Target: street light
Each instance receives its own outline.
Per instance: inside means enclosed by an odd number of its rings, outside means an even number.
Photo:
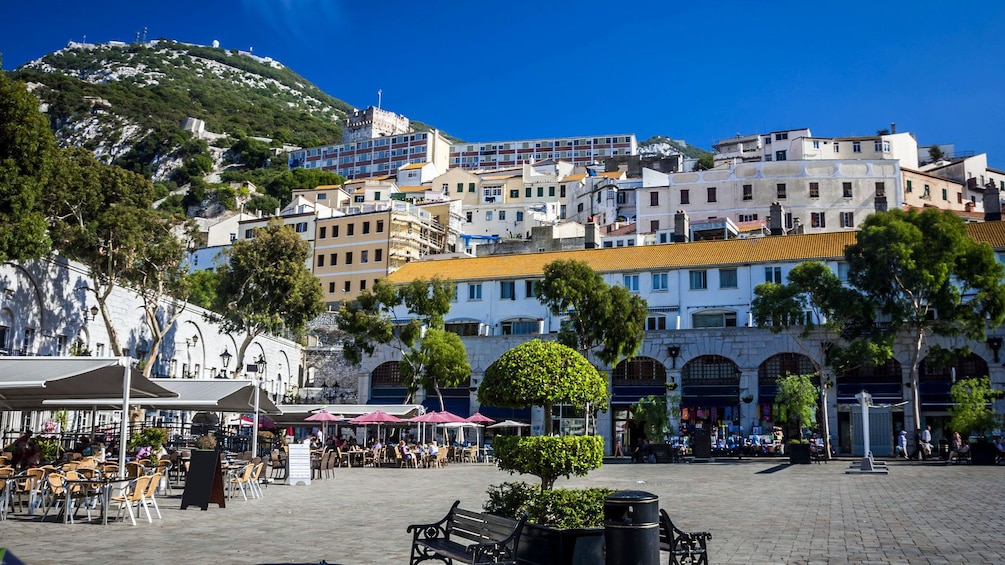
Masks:
[[[326,399],[328,404],[334,403],[334,400],[338,398],[339,384],[335,382],[331,384],[325,384],[323,388],[322,396]]]
[[[226,347],[224,351],[220,356],[224,369],[224,377],[225,379],[227,374],[226,370],[228,367],[230,361],[232,357]]]
[[[256,360],[256,375],[254,381],[254,414],[252,432],[252,457],[258,457],[258,429],[260,406],[261,376],[265,371],[267,363],[263,353]]]

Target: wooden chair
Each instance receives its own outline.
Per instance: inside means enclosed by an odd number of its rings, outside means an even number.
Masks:
[[[144,503],[144,497],[146,490],[149,486],[152,476],[143,475],[130,482],[120,495],[112,496],[109,501],[119,503],[119,510],[118,515],[121,519],[123,509],[128,510],[132,526],[136,525],[135,516],[132,509],[135,505],[138,513],[140,506],[146,507]],[[147,508],[147,514],[148,522],[152,524],[152,519]]]
[[[324,468],[328,455],[328,450],[324,449],[318,457],[312,460],[312,481],[315,477],[315,472],[319,480],[323,478]]]
[[[46,476],[46,488],[45,507],[41,521],[44,521],[51,509],[57,506],[61,506],[70,523],[74,523],[74,515],[78,506],[83,505],[87,511],[88,521],[91,517],[90,513],[89,500],[86,490],[77,485],[70,485],[66,483],[68,477],[60,473],[51,473]],[[66,502],[68,492],[70,501],[67,508]],[[71,475],[75,480],[78,475]]]
[[[264,495],[261,485],[261,476],[265,465],[264,461],[254,465],[252,475],[250,481],[249,486],[257,498],[261,499]]]
[[[17,496],[19,506],[23,506],[25,497],[27,497],[28,511],[28,515],[33,514],[35,509],[42,507],[42,492],[44,489],[45,470],[41,468],[31,468],[26,470],[20,478],[15,480],[15,489],[12,493]]]
[[[163,477],[159,472],[149,476],[147,487],[141,494],[141,502],[143,505],[149,521],[152,522],[149,510],[150,505],[153,506],[159,519],[163,519],[162,518],[155,496]]]

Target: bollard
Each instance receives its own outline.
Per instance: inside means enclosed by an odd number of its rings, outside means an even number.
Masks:
[[[651,493],[639,491],[618,491],[607,497],[604,504],[605,522],[605,565],[659,565],[659,515],[658,496]]]

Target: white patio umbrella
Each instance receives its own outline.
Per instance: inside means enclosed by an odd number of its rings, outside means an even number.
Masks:
[[[522,428],[530,427],[530,424],[515,421],[511,420],[505,420],[494,424],[487,426],[488,429],[514,428],[518,428],[518,435],[522,435]]]

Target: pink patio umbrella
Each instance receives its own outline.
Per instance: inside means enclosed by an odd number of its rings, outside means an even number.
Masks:
[[[322,422],[323,426],[323,433],[327,438],[327,432],[326,427],[328,422],[340,422],[345,419],[340,415],[336,415],[329,412],[325,409],[322,409],[317,412],[305,418],[304,421],[317,422]]]
[[[378,439],[380,435],[380,424],[392,424],[405,422],[404,420],[380,410],[379,410],[350,419],[348,423],[355,425],[366,425],[375,424],[379,427],[377,429]]]
[[[473,423],[482,424],[490,424],[495,423],[495,420],[483,415],[479,412],[477,412],[466,419],[466,421]]]
[[[448,411],[433,411],[408,419],[409,422],[428,423],[438,424],[445,423],[465,422],[465,419]],[[424,441],[424,425],[422,431],[422,438]]]

